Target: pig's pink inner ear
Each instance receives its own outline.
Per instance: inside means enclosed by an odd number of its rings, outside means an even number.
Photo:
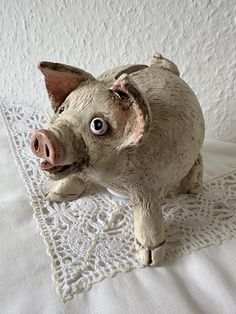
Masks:
[[[79,80],[77,76],[74,76],[67,73],[58,73],[54,71],[47,70],[43,70],[45,71],[42,71],[45,76],[45,83],[48,93],[49,97],[53,104],[53,107],[57,107],[61,105],[69,94],[78,87],[79,83],[80,84],[81,80]]]
[[[127,115],[127,121],[124,135],[123,142],[119,148],[122,148],[139,144],[143,138],[147,133],[150,127],[151,123],[151,111],[148,102],[142,94],[137,85],[133,81],[127,74],[122,74],[117,80],[114,84],[110,90],[119,98],[120,102],[124,109]]]
[[[93,76],[86,72],[80,69],[70,66],[62,64],[47,62],[41,62],[39,65],[39,69],[40,69],[45,78],[45,83],[48,94],[52,104],[53,110],[56,111],[58,107],[62,104],[68,95],[74,90],[83,82],[87,80],[94,80]]]
[[[135,126],[133,132],[133,136],[132,140],[133,144],[138,145],[141,140],[145,132],[145,123],[143,115],[141,111],[138,106],[134,103],[133,105],[133,109],[135,118]]]

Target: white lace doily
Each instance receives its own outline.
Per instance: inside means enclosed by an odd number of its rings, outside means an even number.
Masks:
[[[45,199],[44,195],[50,184],[46,176],[39,168],[38,160],[31,152],[29,140],[32,131],[44,125],[47,115],[27,106],[11,105],[1,102],[1,107],[4,121],[7,128],[13,153],[26,183],[28,191],[31,197],[34,215],[42,235],[46,241],[48,253],[51,257],[55,282],[63,302],[72,298],[74,294],[87,290],[95,283],[120,272],[128,271],[139,266],[138,259],[133,243],[133,234],[132,207],[129,202],[115,200],[105,192],[100,191],[72,202],[57,204],[58,203],[49,204]],[[167,241],[167,250],[166,259],[171,259],[214,244],[219,244],[223,240],[231,238],[236,234],[236,170],[205,183],[203,192],[197,196],[170,194],[167,199],[163,208]]]

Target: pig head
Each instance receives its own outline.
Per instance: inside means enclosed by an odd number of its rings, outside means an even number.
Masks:
[[[127,157],[125,152],[128,148],[139,144],[151,125],[151,115],[149,105],[134,82],[125,73],[117,79],[112,86],[107,86],[84,71],[70,66],[47,62],[43,62],[38,66],[44,75],[47,91],[55,114],[45,129],[39,129],[32,134],[31,147],[34,153],[43,160],[40,165],[41,169],[47,172],[52,180],[59,180],[73,173],[79,172],[87,175],[100,183],[102,179],[106,181],[120,175],[125,169]]]

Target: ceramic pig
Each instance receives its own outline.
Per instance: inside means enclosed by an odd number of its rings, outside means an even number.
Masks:
[[[55,114],[45,128],[35,131],[32,136],[31,145],[34,154],[43,159],[40,165],[42,170],[46,171],[51,179],[55,180],[46,197],[52,201],[62,201],[76,199],[83,193],[89,184],[94,183],[129,196],[133,204],[134,230],[135,243],[140,255],[140,261],[142,265],[156,265],[164,259],[166,245],[162,212],[162,202],[168,190],[174,185],[179,184],[183,192],[190,193],[198,193],[202,185],[202,160],[200,152],[204,137],[204,121],[202,111],[195,95],[189,86],[180,78],[178,68],[170,61],[164,58],[159,54],[155,54],[148,65],[135,65],[121,66],[107,71],[96,78],[81,69],[66,65],[48,62],[40,62],[39,67],[44,76],[47,90]]]

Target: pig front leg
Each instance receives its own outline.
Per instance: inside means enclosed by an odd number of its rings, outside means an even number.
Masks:
[[[79,178],[75,176],[69,176],[69,177],[53,182],[49,190],[46,194],[47,201],[48,200],[52,202],[59,202],[70,201],[74,200],[78,198],[82,195],[85,190],[87,183],[83,181]]]
[[[138,251],[139,251],[140,261],[142,265],[156,265],[162,262],[164,258],[166,245],[165,238],[161,204],[162,204],[162,198],[157,198],[157,192],[153,191],[152,193],[142,190],[142,192],[136,193],[131,197],[134,207],[134,232],[135,244]]]

